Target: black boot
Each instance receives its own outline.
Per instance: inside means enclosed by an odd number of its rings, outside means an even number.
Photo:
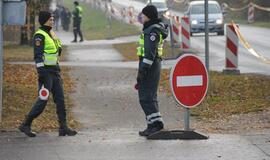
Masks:
[[[161,122],[156,122],[153,124],[153,128],[152,126],[151,128],[147,133],[148,135],[147,136],[151,135],[157,132],[158,132],[164,128],[164,124]]]
[[[66,123],[60,123],[59,134],[59,136],[67,136],[65,135],[70,136],[74,136],[78,133],[76,131],[69,128]]]
[[[74,40],[70,42],[75,43],[77,42],[77,30],[75,29],[73,29],[74,36]]]
[[[80,41],[78,42],[83,42],[84,40],[83,41],[83,36],[81,31],[79,31]]]
[[[143,131],[139,131],[139,135],[142,136],[148,137],[146,136],[148,136],[150,131],[152,127],[151,124],[148,124],[146,129]]]
[[[24,120],[20,126],[19,125],[19,130],[25,134],[26,135],[30,137],[35,137],[36,135],[35,133],[31,131],[31,126],[33,119],[34,118],[31,118],[27,116],[26,116]]]

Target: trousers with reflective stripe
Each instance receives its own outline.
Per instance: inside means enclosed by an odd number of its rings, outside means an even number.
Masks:
[[[142,79],[139,83],[139,87],[138,91],[140,104],[145,114],[147,123],[148,125],[160,123],[163,125],[163,122],[161,116],[159,112],[159,107],[157,99],[157,92],[160,78],[161,66],[161,59],[156,57],[148,72],[147,76]],[[143,62],[141,57],[139,64],[140,66]]]

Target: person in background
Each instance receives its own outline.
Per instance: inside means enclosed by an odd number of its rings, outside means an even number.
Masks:
[[[55,30],[58,31],[59,26],[60,22],[60,13],[61,15],[60,7],[58,4],[57,6],[54,12],[53,11],[54,18],[55,24],[54,22],[55,26]]]
[[[69,29],[70,22],[71,14],[68,9],[69,8],[63,7],[61,14],[61,18],[62,26],[64,31],[68,31]]]
[[[82,8],[76,0],[74,3],[75,8],[72,13],[73,19],[73,28],[74,36],[74,40],[70,42],[77,42],[77,33],[80,37],[80,42],[83,42],[83,37],[80,26],[81,26],[82,16],[83,10]]]

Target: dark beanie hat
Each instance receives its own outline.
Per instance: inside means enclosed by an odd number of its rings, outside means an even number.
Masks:
[[[39,19],[38,20],[40,24],[40,25],[44,25],[50,18],[52,15],[50,12],[46,11],[40,11],[39,15]]]
[[[79,5],[78,1],[76,1],[75,0],[74,5]]]
[[[158,17],[158,13],[157,8],[153,5],[147,5],[147,6],[143,8],[142,13],[150,19],[157,19]]]

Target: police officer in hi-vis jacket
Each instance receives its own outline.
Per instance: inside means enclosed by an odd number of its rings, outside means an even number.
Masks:
[[[163,43],[164,39],[168,36],[168,31],[167,26],[158,18],[158,14],[156,6],[149,5],[142,9],[143,32],[140,36],[139,45],[140,45],[137,49],[137,56],[139,56],[139,66],[137,78],[137,83],[136,87],[138,90],[140,104],[144,112],[146,117],[147,127],[144,131],[140,131],[138,135],[144,136],[148,136],[163,129],[164,127],[163,121],[160,113],[157,98],[157,92],[160,78],[161,68],[161,57],[163,53]]]
[[[75,8],[72,13],[73,19],[73,26],[74,40],[70,42],[77,42],[77,35],[81,36],[80,37],[80,41],[78,42],[83,42],[83,36],[81,30],[81,26],[82,16],[83,10],[82,8],[76,0],[74,3]]]
[[[67,126],[66,114],[66,110],[64,98],[63,84],[62,79],[60,75],[59,58],[62,50],[60,41],[52,30],[54,23],[54,19],[51,13],[46,11],[41,11],[39,14],[39,22],[41,26],[34,34],[34,59],[36,67],[38,74],[38,86],[39,90],[46,88],[48,92],[52,94],[53,99],[56,105],[56,109],[59,123],[59,136],[63,136],[67,135],[72,137],[78,133]],[[40,115],[43,111],[47,103],[48,99],[46,96],[42,98],[40,94],[36,102],[22,123],[19,127],[19,130],[25,134],[30,137],[34,137],[37,135],[31,131],[31,127],[32,121]]]

